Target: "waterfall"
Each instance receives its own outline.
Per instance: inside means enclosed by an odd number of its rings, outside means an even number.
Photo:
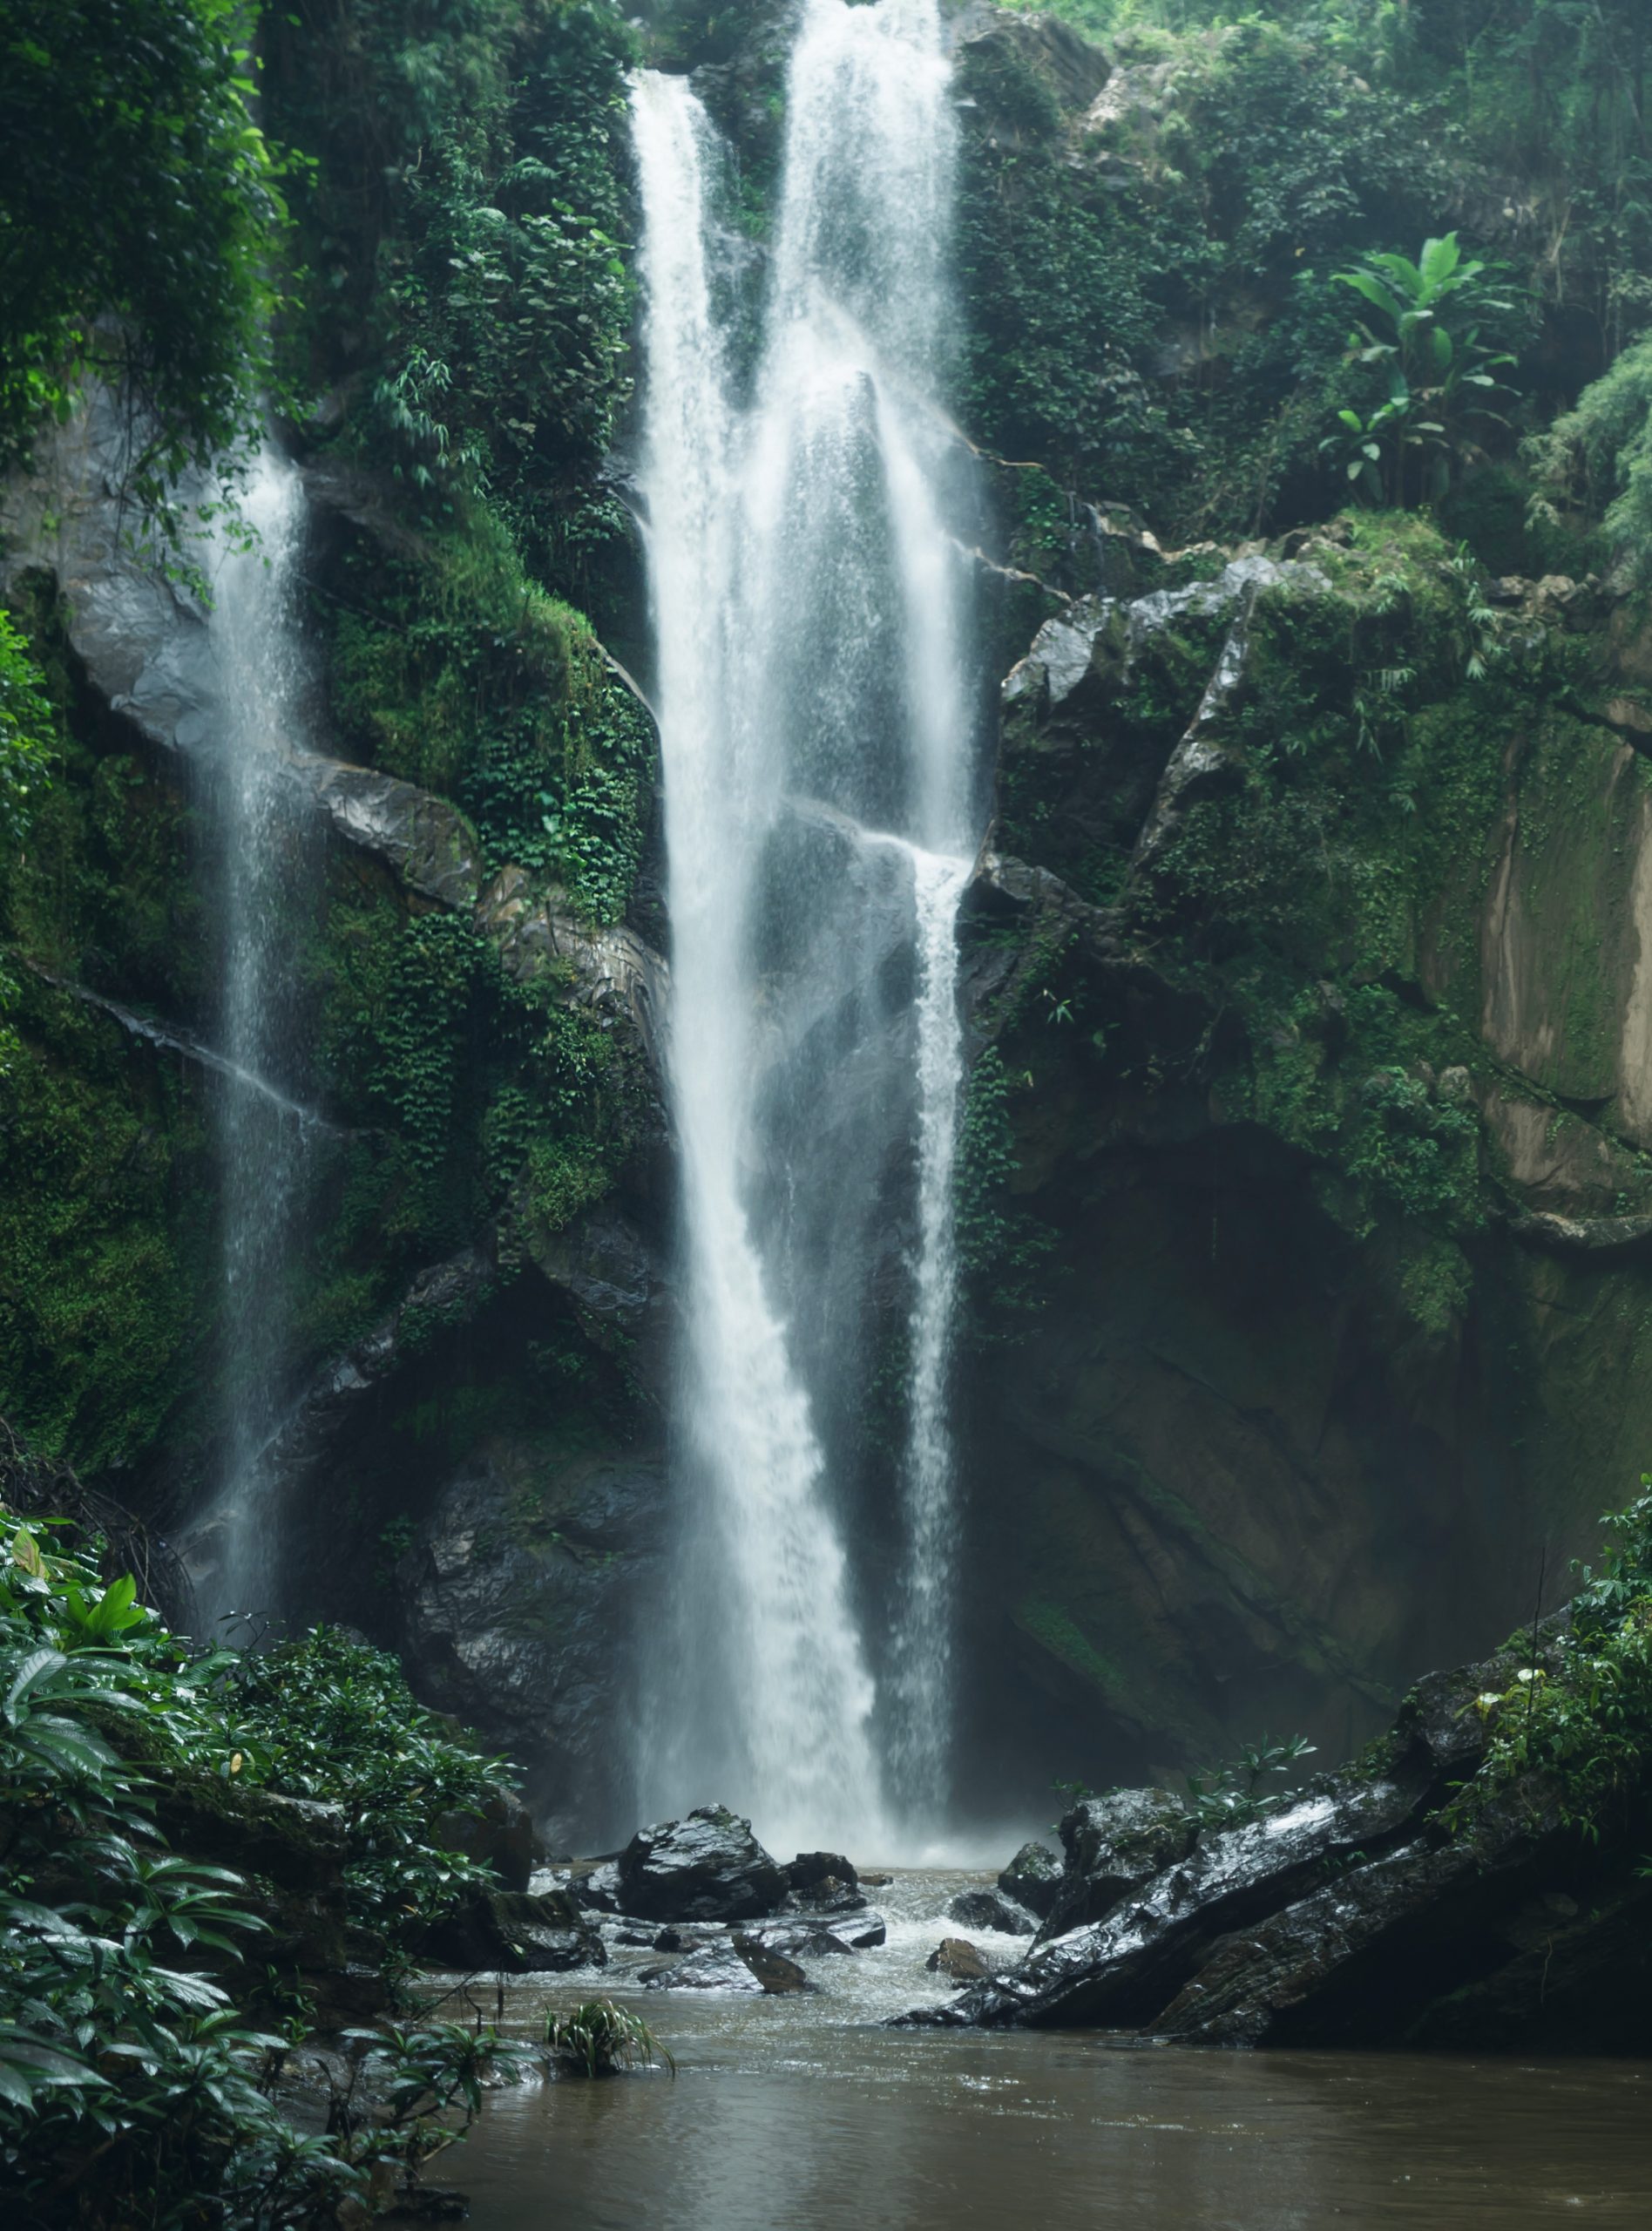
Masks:
[[[955,143],[949,77],[934,0],[807,0],[790,66],[782,190],[753,364],[739,361],[743,255],[718,218],[724,155],[706,112],[685,81],[642,72],[633,88],[633,126],[644,211],[646,398],[640,473],[656,641],[672,939],[671,1088],[681,1158],[684,1277],[674,1590],[643,1709],[642,1803],[652,1811],[720,1794],[750,1808],[773,1841],[871,1843],[938,1814],[945,1795],[955,1522],[946,1382],[954,1285],[951,1202],[961,1072],[954,929],[975,846],[978,693],[968,660],[970,465],[938,404],[951,326],[945,276]],[[868,1392],[892,1346],[905,1352],[904,1458],[878,1451]],[[892,1634],[870,1619],[890,1590],[847,1552],[894,1531],[904,1538]],[[880,1464],[904,1504],[898,1529],[875,1501]],[[879,1752],[902,1770],[886,1805]]]
[[[218,684],[211,813],[220,883],[220,1007],[216,1033],[228,1080],[219,1103],[222,1300],[220,1348],[224,1411],[219,1485],[188,1545],[203,1611],[213,1618],[234,1610],[273,1611],[280,1590],[280,1522],[261,1461],[279,1425],[288,1346],[288,1288],[312,1125],[281,1090],[295,1063],[292,872],[301,838],[281,776],[281,760],[298,736],[305,671],[296,605],[305,501],[297,471],[267,445],[255,460],[240,509],[254,535],[245,543],[220,537],[211,579],[209,634]]]

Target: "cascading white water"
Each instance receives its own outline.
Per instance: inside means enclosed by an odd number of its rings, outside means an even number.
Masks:
[[[716,217],[721,150],[705,111],[683,81],[642,74],[633,103],[645,221],[647,391],[641,478],[656,633],[673,945],[672,1087],[682,1158],[686,1282],[681,1427],[684,1518],[669,1638],[644,1710],[643,1806],[653,1811],[719,1792],[752,1808],[771,1840],[867,1844],[890,1832],[877,1756],[880,1743],[901,1765],[901,1819],[944,1796],[954,1517],[945,1389],[954,1285],[951,1203],[961,1074],[953,922],[973,852],[976,695],[967,661],[967,465],[936,403],[949,326],[945,273],[954,149],[948,73],[934,0],[807,0],[790,70],[780,212],[754,371],[731,361],[739,261]],[[880,1521],[854,1502],[876,1470],[867,1421],[876,1327],[904,1267],[909,1280],[905,1558],[896,1641],[867,1637],[844,1541]],[[894,1675],[876,1708],[871,1658]]]
[[[287,1284],[302,1193],[309,1125],[280,1088],[292,1062],[290,873],[299,837],[281,768],[298,734],[305,669],[296,607],[305,503],[297,471],[267,445],[255,460],[240,508],[254,535],[246,547],[222,543],[212,571],[209,634],[218,681],[213,815],[221,874],[221,1005],[216,1030],[228,1081],[219,1104],[223,1290],[220,1350],[226,1402],[219,1488],[190,1544],[202,1608],[210,1618],[234,1611],[271,1611],[277,1589],[279,1514],[271,1509],[260,1460],[277,1426],[287,1346]]]
[[[957,1275],[953,1212],[964,1048],[958,1021],[956,914],[971,865],[951,857],[917,852],[913,861],[919,966],[917,1024],[919,1138],[905,1485],[909,1533],[901,1620],[894,1656],[897,1709],[891,1734],[891,1762],[913,1812],[934,1821],[945,1806],[952,1726],[953,1622],[957,1577],[953,1449],[947,1408]]]

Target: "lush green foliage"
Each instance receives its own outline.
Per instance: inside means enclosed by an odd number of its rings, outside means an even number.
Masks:
[[[1257,1741],[1242,1747],[1237,1759],[1222,1766],[1198,1770],[1186,1775],[1188,1807],[1202,1828],[1211,1830],[1245,1824],[1288,1801],[1288,1797],[1268,1787],[1272,1777],[1290,1775],[1304,1758],[1313,1755],[1316,1747],[1301,1735],[1274,1741],[1264,1733]]]
[[[1581,1586],[1560,1628],[1511,1641],[1521,1660],[1506,1690],[1485,1692],[1476,1701],[1490,1739],[1483,1762],[1447,1812],[1453,1826],[1471,1825],[1483,1807],[1507,1795],[1538,1810],[1557,1804],[1563,1820],[1595,1839],[1610,1809],[1641,1799],[1652,1753],[1652,1476],[1642,1476],[1642,1493],[1627,1509],[1601,1521],[1614,1534],[1597,1572],[1582,1567]]]
[[[1563,414],[1527,446],[1540,477],[1541,512],[1557,522],[1563,514],[1603,514],[1604,526],[1638,586],[1652,585],[1652,335],[1628,348],[1603,377],[1585,390],[1574,410]]]
[[[551,2059],[569,2072],[595,2078],[661,2063],[674,2075],[676,2064],[669,2051],[662,2046],[642,2017],[607,1999],[595,1999],[565,2011],[550,2011],[545,2020],[545,2045]]]
[[[430,517],[484,492],[538,575],[588,602],[624,521],[598,474],[627,388],[631,289],[623,257],[626,205],[621,170],[629,33],[618,10],[599,0],[305,1],[273,28],[271,108],[284,135],[320,159],[295,200],[309,256],[323,280],[308,332],[311,364],[328,376],[344,331],[369,333],[373,375],[347,437],[414,485]]]
[[[35,794],[45,778],[54,754],[55,723],[42,676],[25,642],[10,616],[0,608],[0,845],[13,846],[24,832]]]
[[[1324,498],[1315,455],[1345,342],[1346,322],[1320,273],[1424,227],[1447,191],[1448,166],[1416,137],[1396,96],[1357,79],[1325,46],[1253,15],[1217,40],[1142,37],[1119,51],[1130,78],[1115,118],[1090,139],[1058,104],[1053,78],[996,44],[965,63],[975,141],[962,186],[960,262],[973,334],[965,401],[989,444],[1013,458],[1038,458],[1069,486],[1141,508],[1170,533],[1253,532],[1285,505],[1298,516]]]
[[[230,1989],[252,1993],[261,1916],[257,1892],[232,1872],[168,1852],[155,1824],[155,1797],[167,1781],[194,1777],[329,1796],[360,1807],[357,1889],[374,1922],[428,1908],[432,1854],[410,1831],[416,1805],[475,1800],[487,1765],[432,1732],[389,1661],[322,1633],[251,1662],[225,1650],[197,1653],[166,1633],[125,1577],[105,1586],[90,1553],[54,1550],[19,1527],[7,1531],[0,1582],[0,2187],[41,2227],[216,2224],[256,2231],[335,2221],[336,2202],[383,2157],[410,2166],[439,2142],[437,2119],[453,2100],[468,2108],[493,2041],[447,2031],[362,2038],[389,2114],[337,2119],[337,2139],[303,2139],[277,2110],[272,2087],[301,2028],[274,2033],[236,2012]]]
[[[242,0],[8,0],[0,37],[0,459],[24,450],[42,415],[67,416],[76,380],[89,367],[120,380],[134,409],[136,486],[152,502],[165,503],[167,480],[187,461],[213,462],[236,448],[254,424],[267,370],[267,326],[278,298],[272,272],[283,217],[274,166],[251,115],[250,42],[257,10]]]
[[[474,817],[491,868],[511,863],[558,880],[589,920],[608,924],[623,917],[636,877],[649,800],[652,736],[645,713],[608,665],[586,620],[529,578],[499,517],[468,503],[459,521],[431,539],[421,559],[385,566],[361,553],[347,568],[333,622],[331,679],[335,701],[356,753],[411,781],[455,797]]]
[[[1479,336],[1490,321],[1513,319],[1515,305],[1498,293],[1483,261],[1463,259],[1456,233],[1425,241],[1417,262],[1396,253],[1372,254],[1358,269],[1333,275],[1363,299],[1377,322],[1361,318],[1349,346],[1351,360],[1387,387],[1385,398],[1358,411],[1345,405],[1338,412],[1343,431],[1321,445],[1343,454],[1347,479],[1371,502],[1398,507],[1407,500],[1440,498],[1466,463],[1484,456],[1477,435],[1490,424],[1509,423],[1490,398],[1506,390],[1494,373],[1515,362],[1510,351],[1495,349]]]
[[[442,1812],[479,1809],[493,1794],[505,1763],[463,1746],[413,1699],[396,1660],[333,1629],[320,1628],[235,1660],[227,1686],[225,1719],[241,1763],[235,1771],[249,1785],[348,1806],[354,1853],[345,1875],[362,1921],[403,1933],[448,1911],[459,1888],[488,1875],[461,1856],[430,1847],[430,1823]]]
[[[1477,384],[1500,354],[1521,352],[1507,383],[1534,392],[1520,423],[1567,400],[1652,318],[1652,167],[1642,112],[1652,26],[1637,0],[1410,0],[1406,6],[1321,0],[1055,0],[1052,10],[1106,44],[1114,73],[1096,116],[1086,120],[1051,69],[995,40],[965,54],[974,141],[964,188],[961,262],[974,337],[965,403],[988,443],[1012,458],[1039,458],[1066,485],[1145,510],[1161,532],[1237,534],[1320,514],[1339,494],[1319,455],[1330,417],[1343,410],[1326,451],[1343,489],[1373,465],[1385,502],[1398,500],[1402,456],[1409,497],[1439,494],[1446,465],[1482,448],[1513,454],[1509,398]],[[1466,264],[1493,250],[1507,267],[1505,299],[1534,303],[1543,330],[1534,346],[1525,317],[1498,315],[1472,344],[1452,326],[1451,364],[1405,363],[1405,394],[1391,394],[1381,363],[1357,368],[1369,390],[1350,390],[1332,278],[1407,237],[1439,236],[1466,198],[1475,216]],[[1361,351],[1394,340],[1380,323]]]

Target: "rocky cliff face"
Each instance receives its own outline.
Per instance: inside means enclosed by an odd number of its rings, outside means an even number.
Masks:
[[[1296,550],[1172,561],[1161,577],[1188,585],[1061,602],[1006,680],[998,841],[1038,867],[994,860],[978,886],[973,963],[978,1026],[1001,1063],[1016,1153],[1004,1205],[1041,1228],[1033,1288],[985,1312],[1005,1338],[975,1402],[971,1445],[984,1575],[973,1612],[1001,1670],[989,1708],[1044,1730],[1099,1780],[1221,1751],[1247,1727],[1299,1726],[1340,1751],[1369,1733],[1415,1669],[1502,1632],[1589,1540],[1604,1480],[1632,1475],[1644,1447],[1642,1216],[1651,1197],[1640,1113],[1647,804],[1633,688],[1646,653],[1636,606],[1595,583],[1504,581],[1481,617],[1493,662],[1470,680],[1453,553],[1424,528],[1356,524]],[[1368,740],[1361,693],[1387,661],[1407,671],[1406,727]]]
[[[1652,1443],[1648,1346],[1652,1243],[1652,636],[1643,604],[1587,569],[1547,573],[1518,529],[1472,552],[1414,515],[1335,520],[1317,486],[1297,512],[1321,524],[1238,540],[1236,512],[1290,513],[1290,487],[1229,426],[1264,390],[1287,424],[1292,238],[1206,241],[1223,269],[1206,319],[1141,275],[1189,232],[1188,179],[1247,180],[1242,103],[1199,48],[1199,144],[1171,58],[1111,59],[1056,24],[972,6],[954,12],[971,162],[960,242],[964,421],[991,451],[999,535],[982,558],[1004,673],[997,811],[965,916],[973,1067],[961,1218],[970,1278],[961,1437],[968,1474],[966,1786],[980,1803],[1039,1802],[1053,1774],[1138,1780],[1290,1725],[1340,1753],[1379,1725],[1419,1668],[1483,1647],[1528,1611]],[[655,1071],[666,981],[645,717],[622,668],[477,524],[434,523],[382,464],[339,461],[368,388],[349,370],[301,440],[313,518],[314,725],[283,763],[320,872],[294,926],[312,1041],[305,1109],[325,1139],[280,1460],[303,1611],[356,1622],[402,1647],[424,1692],[522,1757],[553,1841],[627,1823],[611,1757],[638,1591],[661,1552],[670,1159]],[[95,408],[7,492],[0,580],[51,648],[70,756],[7,905],[26,1061],[12,1087],[0,1407],[172,1525],[201,1500],[219,1430],[213,1341],[213,893],[200,838],[218,738],[202,607],[126,549],[113,420]],[[786,10],[774,8],[739,36],[688,10],[660,31],[741,146],[741,222],[761,254]],[[1353,242],[1432,223],[1429,165],[1392,166],[1378,100],[1327,68],[1289,93],[1341,101]],[[626,543],[612,497],[538,479],[539,548],[569,519]],[[613,559],[605,590],[625,652],[645,634],[633,569]],[[1167,553],[1130,508],[1147,505],[1229,537]],[[329,374],[362,344],[341,315]]]

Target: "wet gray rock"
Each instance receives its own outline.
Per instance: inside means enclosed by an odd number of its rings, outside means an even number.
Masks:
[[[946,1908],[947,1917],[966,1927],[1018,1936],[1034,1935],[1038,1923],[1034,1916],[1016,1902],[995,1889],[976,1889],[956,1894]]]
[[[565,1892],[552,1892],[537,1895],[477,1888],[465,1895],[451,1913],[432,1926],[420,1951],[425,1960],[468,1972],[547,1973],[606,1965],[608,1954],[599,1934],[586,1922]]]
[[[645,1990],[688,1990],[761,1995],[764,1985],[729,1939],[695,1948],[680,1959],[641,1970],[639,1979]]]
[[[395,1573],[402,1652],[418,1670],[424,1700],[486,1733],[528,1770],[527,1798],[548,1837],[571,1837],[580,1821],[612,1813],[617,1799],[611,1724],[614,1634],[625,1631],[633,1591],[655,1554],[665,1494],[663,1462],[650,1449],[568,1453],[552,1441],[491,1436],[437,1489]]]
[[[612,1861],[572,1868],[567,1887],[576,1904],[583,1909],[602,1914],[617,1915],[621,1911],[620,1875],[617,1863]]]
[[[592,1010],[599,1019],[628,1023],[654,1062],[658,1060],[669,974],[665,962],[633,932],[624,926],[594,926],[579,918],[565,892],[555,885],[541,891],[525,870],[509,866],[479,895],[475,928],[495,943],[506,972],[520,983],[549,982],[559,1003]]]
[[[841,1855],[822,1852],[798,1855],[784,1869],[788,1882],[793,1892],[801,1892],[829,1882],[837,1886],[857,1887],[859,1881],[857,1871],[848,1859]]]
[[[1154,2038],[1213,2045],[1405,2045],[1645,2051],[1652,2041],[1644,1975],[1652,1953],[1652,1888],[1640,1872],[1652,1821],[1645,1795],[1631,1796],[1592,1841],[1572,1825],[1566,1788],[1540,1772],[1486,1793],[1467,1821],[1455,1828],[1442,1812],[1475,1773],[1487,1740],[1477,1697],[1505,1694],[1533,1652],[1529,1640],[1486,1661],[1419,1682],[1368,1765],[1324,1776],[1250,1820],[1215,1829],[1177,1825],[1148,1792],[1089,1802],[1063,1823],[1071,1862],[1115,1881],[1167,1835],[1183,1848],[1117,1898],[1105,1916],[1038,1943],[1020,1964],[976,1983],[948,2007],[915,2010],[908,2023],[1097,2026]],[[1566,1615],[1539,1630],[1540,1661]]]
[[[772,1915],[780,1906],[788,1889],[785,1873],[753,1836],[749,1822],[720,1806],[698,1807],[682,1821],[668,1821],[639,1831],[620,1857],[619,1869],[621,1902],[626,1912],[665,1921],[742,1921]]]
[[[825,1922],[785,1919],[759,1924],[741,1933],[751,1943],[782,1953],[793,1959],[852,1956],[855,1949]]]
[[[821,1882],[788,1895],[786,1909],[818,1916],[823,1921],[866,1910],[869,1902],[863,1891],[827,1877]]]
[[[767,1995],[792,1995],[812,1988],[803,1970],[795,1960],[772,1945],[759,1942],[746,1934],[736,1932],[732,1940],[737,1955],[756,1978]]]
[[[834,1918],[830,1923],[830,1932],[854,1950],[865,1950],[883,1945],[886,1942],[887,1928],[884,1916],[872,1908],[863,1912]]]
[[[999,1890],[1014,1903],[1042,1919],[1047,1916],[1054,1905],[1063,1878],[1063,1863],[1043,1842],[1030,1841],[1023,1845],[997,1879]]]
[[[1062,1820],[1060,1828],[1066,1860],[1038,1934],[1039,1943],[1105,1917],[1125,1895],[1191,1851],[1196,1834],[1195,1822],[1181,1801],[1168,1793],[1155,1789],[1118,1792],[1079,1801]]]
[[[738,1931],[689,1949],[682,1957],[669,1963],[642,1970],[640,1980],[645,1989],[708,1990],[751,1994],[790,1995],[813,1989],[803,1970],[786,1954]]]
[[[492,1866],[505,1890],[525,1894],[531,1890],[538,1840],[531,1814],[512,1791],[498,1787],[477,1811],[451,1810],[437,1814],[431,1824],[430,1840],[442,1849],[457,1852],[477,1862]]]
[[[965,1938],[949,1937],[944,1939],[924,1963],[928,1971],[942,1973],[960,1983],[972,1983],[988,1978],[992,1972],[990,1964],[978,1948]]]

